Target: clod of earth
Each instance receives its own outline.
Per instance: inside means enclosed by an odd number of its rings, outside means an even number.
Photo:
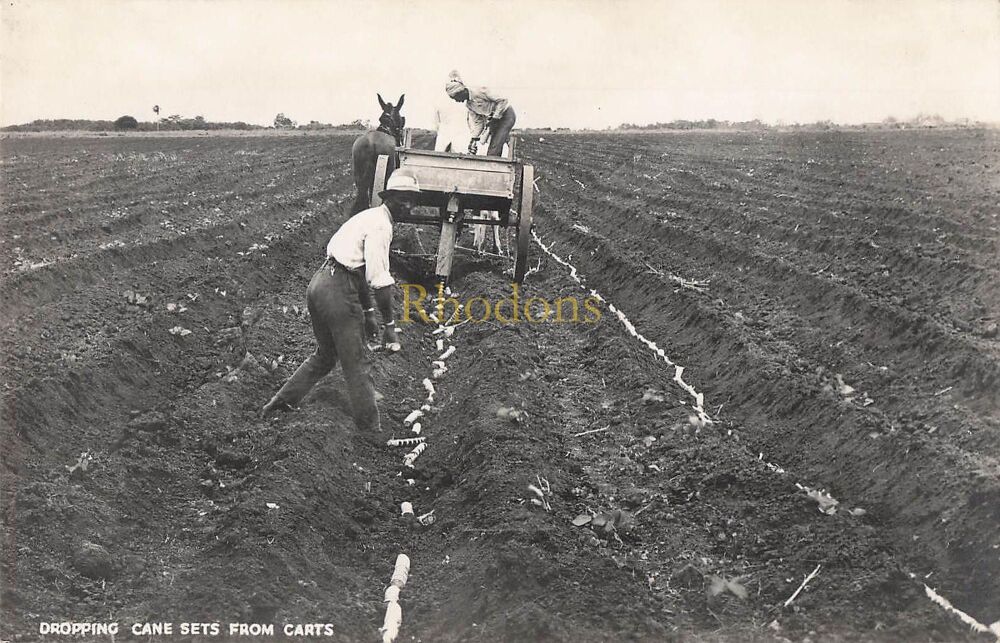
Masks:
[[[599,535],[609,536],[619,530],[626,530],[629,525],[630,516],[625,512],[617,509],[610,512],[600,513],[593,517],[589,524],[592,529]]]
[[[127,302],[130,304],[142,307],[149,307],[151,304],[151,297],[137,293],[131,290],[126,290],[123,295]]]
[[[221,449],[215,457],[215,462],[218,466],[232,468],[241,469],[247,466],[251,460],[250,456],[245,454],[226,449]]]
[[[714,575],[710,579],[710,584],[707,590],[709,597],[715,597],[725,592],[729,592],[738,598],[744,600],[748,597],[748,593],[745,587],[734,580],[727,579]]]
[[[102,546],[85,540],[74,553],[73,560],[73,567],[83,576],[95,580],[111,578],[115,572],[115,566],[111,554]]]
[[[264,372],[265,370],[251,353],[247,352],[245,355],[238,368],[248,372]]]
[[[663,402],[665,399],[663,395],[659,392],[654,389],[647,389],[643,394],[641,401],[644,403],[648,403]]]
[[[245,328],[251,327],[257,323],[260,320],[264,313],[264,308],[260,307],[256,308],[247,305],[243,310],[241,316],[241,326]]]
[[[825,514],[832,515],[836,513],[839,502],[824,490],[816,490],[796,484],[800,489],[806,492],[807,497],[817,502],[819,511]]]
[[[692,414],[688,416],[688,423],[693,427],[700,430],[702,428],[706,425],[706,422],[697,415]]]
[[[701,571],[691,564],[686,564],[678,570],[673,573],[670,578],[670,584],[677,587],[692,589],[703,587],[704,583],[704,577]]]
[[[837,392],[841,395],[845,397],[852,395],[855,391],[855,389],[844,382],[842,375],[838,373],[836,376],[837,388]]]
[[[523,419],[524,415],[524,412],[516,408],[502,406],[497,409],[496,416],[501,419],[517,422]]]
[[[240,327],[229,327],[223,329],[218,332],[214,343],[217,346],[228,343],[234,342],[242,338],[243,332]]]
[[[216,494],[217,489],[213,480],[207,479],[202,479],[199,483],[199,487],[201,491],[206,497],[210,498],[214,498]]]
[[[92,461],[92,458],[88,451],[80,454],[80,455],[76,463],[71,466],[67,466],[70,478],[75,480],[83,477],[83,474],[87,472]]]

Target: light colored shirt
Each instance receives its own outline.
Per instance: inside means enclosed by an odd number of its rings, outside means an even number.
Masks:
[[[327,256],[350,269],[365,268],[366,279],[372,288],[378,288],[394,285],[394,280],[389,271],[389,250],[393,235],[391,214],[385,204],[359,212],[348,219],[333,235],[327,245]]]
[[[468,110],[463,104],[448,99],[435,108],[435,124],[436,134],[434,151],[449,151],[459,153],[466,153],[470,140],[469,129],[467,124]]]
[[[472,137],[478,138],[486,127],[489,120],[500,118],[509,106],[508,100],[495,94],[485,87],[469,88],[469,97],[465,103],[468,110],[468,121]]]

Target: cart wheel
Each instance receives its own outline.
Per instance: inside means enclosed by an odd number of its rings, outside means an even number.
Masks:
[[[526,271],[528,251],[531,239],[533,191],[534,187],[533,176],[533,166],[523,165],[520,201],[518,211],[517,243],[514,272],[514,281],[520,284],[523,280]]]
[[[375,207],[382,204],[382,200],[378,193],[384,190],[386,184],[387,178],[389,158],[387,155],[380,155],[377,160],[370,202],[370,207]]]

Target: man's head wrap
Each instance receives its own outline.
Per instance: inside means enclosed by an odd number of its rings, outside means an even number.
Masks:
[[[467,88],[462,81],[457,70],[452,70],[449,75],[449,79],[445,86],[446,91],[449,97],[454,98],[460,94]]]

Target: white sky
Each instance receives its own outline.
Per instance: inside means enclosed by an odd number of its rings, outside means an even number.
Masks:
[[[154,103],[167,115],[270,124],[279,111],[301,123],[316,120],[333,124],[378,117],[377,91],[390,101],[405,92],[408,126],[431,126],[434,105],[446,99],[443,88],[449,70],[456,67],[470,85],[486,85],[508,96],[518,113],[518,126],[603,127],[681,119],[862,122],[927,114],[1000,122],[1000,1],[988,0],[362,0],[3,0],[0,6],[0,123],[7,125],[42,118],[116,118],[124,113],[152,121]]]

